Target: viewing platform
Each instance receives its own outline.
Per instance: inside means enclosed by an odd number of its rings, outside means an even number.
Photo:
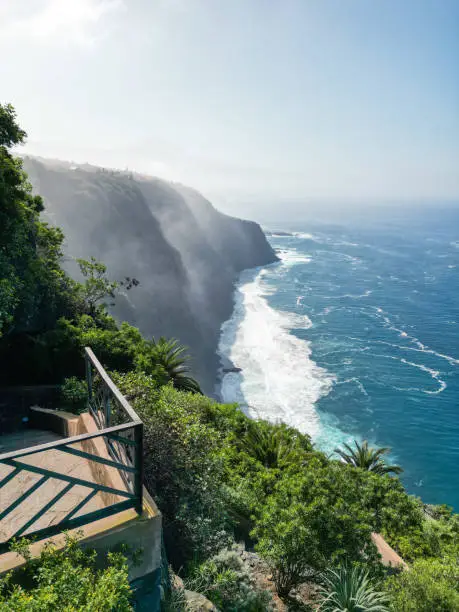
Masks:
[[[33,406],[29,409],[27,429],[0,435],[0,574],[22,565],[25,559],[10,550],[12,540],[24,537],[30,538],[32,555],[37,555],[50,538],[58,546],[64,543],[64,531],[76,534],[82,545],[104,552],[120,544],[128,544],[132,550],[142,550],[140,565],[130,568],[130,579],[135,591],[153,590],[149,602],[150,609],[154,610],[154,600],[159,599],[159,583],[161,563],[161,516],[155,504],[143,486],[143,423],[108,375],[92,351],[86,347],[85,352],[88,395],[88,409],[80,415]]]

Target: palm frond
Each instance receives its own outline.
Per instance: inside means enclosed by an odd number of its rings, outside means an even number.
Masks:
[[[380,475],[389,474],[399,474],[403,471],[401,467],[396,465],[390,465],[386,463],[383,457],[389,453],[390,449],[387,447],[374,448],[369,446],[368,441],[364,440],[360,445],[358,441],[354,441],[354,448],[347,443],[343,444],[344,449],[336,448],[335,452],[345,463]]]
[[[187,352],[187,348],[180,344],[178,340],[173,338],[169,339],[162,336],[157,340],[153,338],[150,343],[151,351],[151,356],[153,363],[162,368],[172,382],[175,388],[185,391],[196,393],[202,393],[199,384],[190,374],[189,362],[190,358]]]

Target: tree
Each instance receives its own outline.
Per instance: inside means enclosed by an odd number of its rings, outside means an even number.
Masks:
[[[392,473],[399,474],[403,471],[401,467],[396,465],[387,465],[382,457],[387,454],[390,450],[389,448],[377,448],[369,447],[367,440],[360,444],[354,440],[355,449],[348,444],[344,444],[345,450],[337,448],[335,452],[342,458],[344,462],[356,467],[382,475]]]
[[[190,371],[189,363],[190,357],[186,352],[187,348],[182,345],[175,339],[167,339],[161,336],[158,340],[152,339],[144,359],[139,361],[140,367],[148,373],[150,368],[160,367],[166,373],[167,379],[171,380],[175,388],[184,391],[189,391],[195,393],[202,393],[199,384],[194,378],[189,375]],[[150,365],[147,364],[150,360]]]
[[[107,268],[103,263],[98,261],[92,256],[89,260],[77,259],[80,270],[85,280],[81,286],[82,297],[86,305],[88,311],[91,316],[94,316],[101,301],[108,298],[115,299],[115,292],[119,286],[119,281],[109,281],[106,274]],[[106,306],[105,302],[102,306]]]
[[[372,509],[365,507],[361,500],[362,491],[359,480],[351,474],[351,470],[332,463],[324,466],[319,458],[313,457],[302,473],[285,474],[269,497],[262,502],[263,506],[252,533],[258,540],[256,548],[270,565],[279,595],[286,596],[292,588],[323,571],[328,564],[346,560],[364,560],[368,563],[376,562],[376,551],[371,539],[374,516]]]
[[[374,583],[370,578],[368,570],[358,566],[351,567],[344,565],[336,569],[328,569],[321,577],[323,587],[320,594],[322,601],[319,608],[320,612],[388,612],[388,596],[377,589]]]
[[[43,202],[41,198],[32,194],[32,188],[22,167],[22,160],[12,155],[8,148],[23,143],[27,134],[17,124],[15,111],[11,105],[0,105],[0,326],[0,335],[36,334],[54,327],[59,317],[72,315],[75,309],[76,283],[70,279],[60,267],[62,251],[63,234],[59,228],[52,227],[40,220],[40,213],[43,209]]]
[[[80,287],[81,296],[85,303],[88,313],[94,317],[98,310],[106,308],[108,304],[102,301],[108,298],[114,299],[118,290],[122,287],[128,290],[139,285],[139,281],[135,278],[127,277],[121,281],[110,281],[107,276],[107,267],[92,256],[90,260],[80,259],[76,260],[79,266],[81,272],[85,280]],[[111,301],[110,305],[115,305]]]
[[[240,446],[242,450],[262,464],[265,468],[276,468],[296,463],[301,464],[305,454],[313,451],[309,438],[284,424],[275,425],[265,422],[256,422],[250,421],[246,433],[241,439]]]

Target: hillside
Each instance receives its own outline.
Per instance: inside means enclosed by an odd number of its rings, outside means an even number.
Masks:
[[[68,164],[26,157],[24,167],[34,188],[45,200],[45,218],[64,230],[66,259],[64,266],[70,274],[77,275],[73,259],[94,257],[104,262],[113,278],[134,277],[141,283],[136,289],[118,299],[112,311],[116,318],[138,326],[145,336],[160,335],[174,336],[190,347],[193,358],[193,370],[206,392],[213,392],[218,365],[215,356],[220,326],[231,315],[233,284],[241,270],[276,261],[276,257],[259,226],[255,223],[230,217],[219,212],[201,195],[192,189],[158,179],[86,166],[78,167]]]

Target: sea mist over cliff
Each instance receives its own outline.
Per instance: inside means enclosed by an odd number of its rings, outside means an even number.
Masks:
[[[45,203],[45,216],[51,223],[61,227],[65,235],[65,266],[71,274],[78,274],[74,258],[93,256],[106,264],[111,278],[136,277],[141,284],[126,295],[117,298],[113,313],[117,318],[138,326],[146,337],[163,335],[175,337],[191,348],[193,371],[206,392],[213,392],[218,366],[216,354],[221,324],[230,317],[233,306],[232,298],[235,280],[243,269],[267,264],[276,260],[276,256],[257,223],[234,218],[220,213],[200,194],[185,186],[168,183],[160,179],[88,166],[77,166],[66,163],[25,157],[24,167],[36,192],[43,196]]]

